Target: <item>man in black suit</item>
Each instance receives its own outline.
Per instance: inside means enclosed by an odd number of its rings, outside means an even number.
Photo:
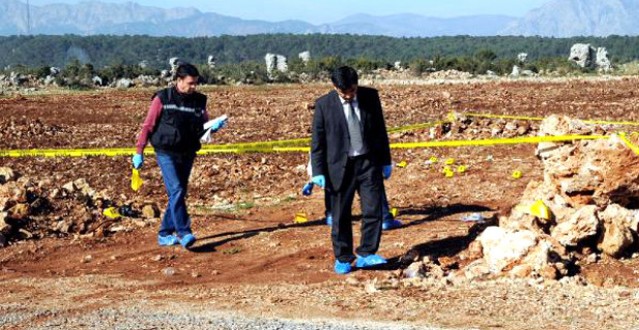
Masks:
[[[332,235],[333,248],[336,259],[334,269],[337,274],[346,274],[352,270],[351,263],[356,259],[356,267],[364,268],[386,263],[385,259],[376,254],[379,247],[382,229],[382,203],[383,179],[390,177],[392,168],[389,144],[381,104],[377,90],[358,86],[358,74],[353,68],[344,66],[334,70],[331,78],[334,90],[316,100],[314,116],[311,152],[313,178],[312,182],[324,188],[331,198],[333,216]],[[361,242],[356,251],[357,259],[353,253],[351,209],[356,190],[360,195],[362,213]]]

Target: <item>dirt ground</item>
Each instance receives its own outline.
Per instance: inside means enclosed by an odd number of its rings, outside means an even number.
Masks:
[[[639,322],[638,259],[604,260],[581,270],[587,284],[500,279],[455,285],[441,281],[370,290],[370,284],[397,273],[400,258],[412,249],[434,257],[453,256],[466,248],[481,228],[460,220],[471,212],[504,215],[517,203],[529,180],[541,178],[541,167],[534,155],[534,145],[507,146],[393,150],[393,160],[407,162],[405,168],[396,167],[386,186],[391,206],[397,208],[404,227],[384,233],[379,254],[391,259],[389,267],[342,276],[334,275],[329,229],[323,222],[323,193],[317,189],[311,197],[302,197],[299,191],[308,178],[304,167],[309,158],[303,153],[212,155],[198,157],[192,176],[188,201],[198,241],[192,251],[156,246],[157,221],[102,237],[73,235],[15,242],[0,251],[0,328],[21,329],[44,327],[63,319],[67,322],[106,308],[147,308],[151,311],[183,308],[195,314],[203,310],[226,311],[250,316],[298,319],[334,319],[384,321],[419,326],[496,329],[638,328]],[[532,116],[563,114],[582,119],[639,121],[638,78],[566,79],[551,81],[511,81],[410,86],[379,85],[388,128],[441,120],[451,111]],[[50,91],[32,95],[13,95],[0,99],[0,149],[132,147],[154,90],[78,92]],[[310,136],[311,113],[305,105],[329,90],[329,85],[201,87],[208,96],[210,117],[228,114],[229,126],[216,134],[214,144],[301,138]],[[166,200],[159,169],[150,155],[142,172],[145,184],[138,193],[129,190],[130,161],[128,157],[38,158],[0,158],[0,166],[10,167],[21,175],[63,183],[83,178],[96,190],[103,191],[117,201],[148,201],[164,207]],[[427,165],[432,156],[467,166],[466,172],[447,179],[441,172],[441,164]],[[428,140],[428,128],[412,132],[391,134],[391,142]],[[296,213],[305,213],[310,221],[300,224],[292,223]],[[522,171],[522,179],[513,179],[512,171]],[[92,328],[78,322],[71,327]]]

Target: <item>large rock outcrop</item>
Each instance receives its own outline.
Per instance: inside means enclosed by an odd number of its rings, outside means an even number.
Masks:
[[[536,153],[543,165],[543,181],[530,181],[518,206],[513,209],[510,216],[501,218],[498,227],[489,227],[476,239],[482,246],[483,257],[467,272],[474,274],[478,265],[483,264],[493,274],[509,274],[513,276],[534,276],[555,279],[568,274],[571,267],[592,252],[605,254],[615,258],[636,252],[638,245],[636,241],[639,219],[639,185],[639,156],[632,151],[621,136],[607,131],[600,126],[588,125],[580,121],[560,116],[550,116],[542,122],[538,135],[543,136],[586,135],[594,138],[564,142],[545,142],[538,145]],[[628,137],[632,142],[637,143],[636,137]]]

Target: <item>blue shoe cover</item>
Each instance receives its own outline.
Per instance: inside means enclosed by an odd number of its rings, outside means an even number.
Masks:
[[[356,263],[356,267],[360,268],[364,268],[376,266],[384,264],[388,263],[387,262],[387,260],[382,257],[378,255],[373,254],[365,257],[358,257]]]
[[[194,235],[190,234],[186,234],[180,239],[180,243],[183,247],[188,249],[190,247],[195,243],[196,239]]]
[[[164,235],[158,235],[158,244],[161,246],[170,246],[174,245],[179,244],[179,242],[178,238],[174,235],[168,235],[162,236]]]
[[[352,268],[351,263],[347,262],[341,262],[338,260],[335,261],[334,269],[335,273],[342,275],[351,272]]]
[[[383,221],[382,226],[382,230],[389,230],[401,227],[403,225],[401,221],[394,219],[391,220]]]

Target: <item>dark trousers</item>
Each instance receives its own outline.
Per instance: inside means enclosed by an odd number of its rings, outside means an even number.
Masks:
[[[390,211],[390,207],[385,191],[384,185],[382,185],[382,205],[383,222],[394,220],[394,217]],[[324,200],[325,208],[325,216],[332,216],[331,207],[331,194],[325,192]]]
[[[383,181],[380,167],[376,166],[365,156],[348,159],[345,171],[344,180],[339,190],[331,191],[331,207],[333,219],[331,236],[335,258],[341,262],[352,262],[355,258],[353,251],[352,215],[352,205],[356,191],[359,193],[362,213],[361,234],[360,244],[356,251],[357,255],[364,257],[376,253],[379,247],[382,230],[382,209],[381,204],[383,188]]]
[[[175,155],[156,152],[157,161],[161,171],[169,201],[160,226],[159,235],[164,236],[175,233],[180,237],[191,233],[191,220],[187,212],[187,208],[185,200],[187,193],[188,180],[194,163],[195,154],[183,155]]]

